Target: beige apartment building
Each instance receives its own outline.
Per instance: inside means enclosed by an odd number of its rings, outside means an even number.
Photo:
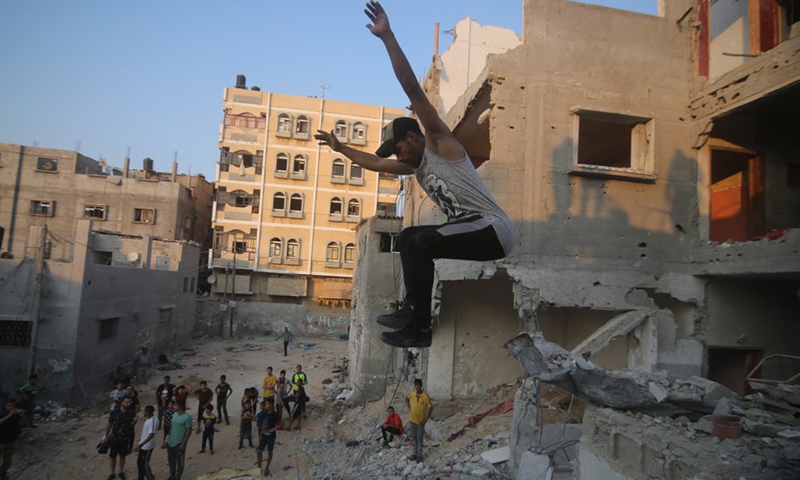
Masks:
[[[382,126],[405,113],[403,109],[343,102],[321,98],[293,96],[260,91],[257,87],[246,90],[244,76],[239,75],[236,87],[224,89],[223,106],[224,116],[219,135],[220,156],[216,176],[216,197],[213,214],[214,244],[209,256],[209,265],[213,270],[214,293],[222,297],[237,295],[253,301],[349,307],[353,273],[357,256],[355,228],[363,219],[377,215],[395,216],[401,181],[396,177],[366,170],[326,147],[318,145],[313,136],[317,129],[333,130],[341,141],[354,148],[375,151],[380,143]]]

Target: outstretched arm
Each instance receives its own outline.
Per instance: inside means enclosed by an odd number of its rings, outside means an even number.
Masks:
[[[457,161],[464,157],[465,152],[443,120],[439,117],[438,112],[425,95],[407,59],[390,27],[388,17],[379,2],[372,0],[366,4],[365,13],[372,22],[366,26],[373,34],[382,40],[386,48],[395,74],[401,86],[408,97],[415,112],[425,131],[426,146],[439,156],[448,160]]]
[[[341,143],[336,137],[333,131],[329,132],[318,130],[314,137],[318,140],[320,145],[329,146],[331,149],[344,155],[357,164],[369,170],[404,175],[414,173],[413,167],[406,165],[395,160],[386,159],[370,153],[352,148]]]

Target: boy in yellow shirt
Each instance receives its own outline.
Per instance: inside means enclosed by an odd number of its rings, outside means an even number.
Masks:
[[[432,413],[433,407],[429,397],[422,389],[422,379],[414,379],[414,391],[407,395],[406,400],[406,404],[409,410],[409,421],[410,421],[408,433],[412,441],[414,451],[409,460],[423,462],[423,442],[425,431],[425,425]]]

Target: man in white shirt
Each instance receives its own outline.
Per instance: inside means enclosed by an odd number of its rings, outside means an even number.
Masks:
[[[156,443],[156,433],[159,428],[159,420],[154,415],[155,408],[151,405],[147,405],[144,409],[145,422],[144,422],[140,439],[134,451],[138,452],[137,462],[138,472],[138,478],[141,480],[145,479],[150,480],[155,479],[149,464],[152,453]]]

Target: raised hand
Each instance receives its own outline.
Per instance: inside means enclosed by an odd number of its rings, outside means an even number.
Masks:
[[[372,23],[366,25],[373,35],[380,37],[384,34],[391,31],[388,18],[383,8],[380,3],[374,0],[372,0],[366,4],[366,8],[364,11]]]
[[[318,133],[314,135],[314,138],[319,141],[319,145],[328,146],[333,150],[337,152],[341,152],[342,144],[336,137],[333,131],[329,132],[322,130],[317,130]]]

